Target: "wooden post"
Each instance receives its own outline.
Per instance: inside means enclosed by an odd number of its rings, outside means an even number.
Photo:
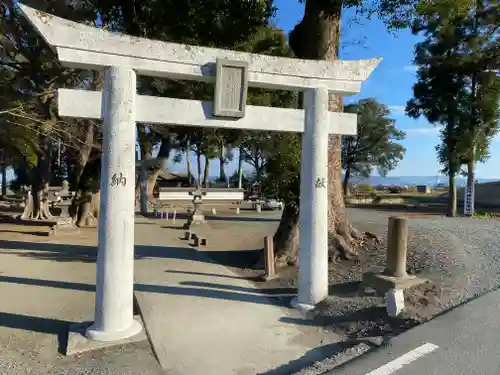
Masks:
[[[272,279],[276,277],[275,265],[274,254],[274,246],[273,237],[271,236],[267,236],[264,238],[265,272],[265,278],[269,280],[270,279]]]
[[[387,249],[386,268],[385,272],[388,276],[399,277],[407,277],[406,266],[407,249],[408,229],[408,223],[406,218],[396,217],[390,217],[388,227],[388,242]]]

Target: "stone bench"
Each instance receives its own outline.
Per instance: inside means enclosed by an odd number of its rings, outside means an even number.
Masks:
[[[175,217],[177,210],[183,208],[192,209],[193,194],[196,190],[196,188],[160,188],[155,202],[153,206],[156,214],[157,215],[163,211],[168,216],[168,211],[173,210]],[[213,214],[216,214],[216,209],[220,207],[233,206],[239,212],[240,205],[243,203],[244,197],[244,189],[202,188],[201,190],[203,194],[202,203],[202,207],[207,208],[211,208]]]

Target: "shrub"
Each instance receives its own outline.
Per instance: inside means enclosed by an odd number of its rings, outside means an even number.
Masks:
[[[367,184],[360,184],[356,185],[356,192],[361,193],[366,193],[371,192],[373,191],[373,187],[371,185]]]
[[[410,192],[417,192],[417,187],[415,185],[411,185],[410,187],[409,185],[407,191]]]
[[[399,186],[391,186],[389,189],[389,193],[393,194],[397,194],[402,192],[402,188]]]

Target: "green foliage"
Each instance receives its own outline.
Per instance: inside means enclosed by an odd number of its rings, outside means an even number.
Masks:
[[[265,168],[264,188],[265,188],[264,194],[267,196],[274,196],[283,201],[287,205],[299,207],[300,187],[300,169],[301,147],[301,138],[299,135],[290,133],[275,133],[271,139],[271,146],[267,153],[267,162]]]
[[[415,185],[410,185],[409,187],[408,185],[407,192],[412,193],[417,192],[417,186]]]
[[[56,144],[62,140],[65,147],[64,168],[65,173],[82,173],[81,168],[75,168],[74,164],[84,156],[80,152],[86,145],[91,147],[92,163],[97,162],[100,156],[100,135],[98,126],[92,139],[87,137],[88,133],[81,129],[88,129],[83,122],[75,120],[61,121],[57,116],[54,99],[57,88],[63,86],[83,86],[96,90],[102,81],[102,76],[89,71],[75,71],[62,69],[54,55],[26,21],[20,17],[15,3],[1,3],[0,34],[2,55],[0,69],[0,122],[11,124],[8,134],[15,135],[15,140],[31,140],[20,144],[27,144],[31,147],[25,151],[25,165],[37,164],[38,156],[43,155],[50,159]],[[290,55],[284,33],[270,26],[269,22],[274,13],[272,2],[261,0],[244,1],[216,0],[192,0],[185,2],[170,0],[127,1],[109,0],[97,0],[67,2],[43,0],[26,0],[25,4],[65,18],[114,31],[124,32],[131,35],[169,41],[277,55]],[[241,143],[242,137],[236,131],[172,127],[161,125],[138,124],[138,141],[142,158],[152,157],[154,149],[165,150],[164,143],[171,142],[171,134],[176,134],[175,144],[180,152],[187,149],[203,154],[207,158],[219,157],[223,153],[223,163],[228,162],[233,154],[227,150]],[[138,89],[141,94],[212,100],[213,86],[201,83],[139,77]],[[274,102],[284,95],[256,90],[250,94],[250,100],[262,103]],[[24,135],[11,132],[13,128],[24,129]],[[22,153],[17,148],[9,147],[16,156]],[[89,172],[98,173],[98,169],[89,166]],[[94,179],[100,177],[96,175],[85,177]],[[6,144],[15,144],[11,138]]]
[[[498,33],[498,25],[500,21],[498,6],[488,1],[478,0],[464,9],[462,1],[455,7],[448,8],[442,0],[436,0],[419,8],[420,16],[414,26],[413,33],[422,33],[425,39],[415,47],[415,63],[419,68],[417,73],[418,79],[413,88],[414,96],[407,104],[407,115],[416,118],[423,116],[430,122],[440,126],[441,143],[436,147],[439,162],[444,166],[443,171],[450,176],[448,210],[448,215],[453,216],[456,211],[456,195],[454,179],[463,164],[468,163],[468,183],[474,182],[474,165],[476,161],[484,161],[488,156],[489,142],[498,131],[500,111],[499,112],[500,85],[498,52],[500,48]]]
[[[372,185],[366,184],[357,184],[355,187],[356,192],[359,193],[368,193],[373,191],[374,189]]]
[[[496,212],[487,212],[475,211],[473,216],[474,218],[485,219],[499,219],[500,217],[500,213]]]
[[[358,131],[356,136],[344,136],[342,144],[342,167],[346,171],[346,175],[359,175],[367,178],[371,173],[374,166],[377,168],[379,174],[383,176],[395,168],[400,160],[402,160],[406,149],[396,142],[405,139],[405,133],[397,129],[394,120],[389,118],[390,110],[386,105],[379,103],[373,98],[359,100],[356,104],[345,105],[344,112],[357,114],[358,118]]]
[[[424,40],[415,47],[415,63],[419,67],[417,83],[413,86],[414,96],[407,104],[407,115],[416,118],[423,116],[430,122],[441,126],[441,144],[437,146],[438,158],[444,166],[444,172],[454,174],[459,172],[461,165],[471,160],[482,161],[487,160],[489,144],[493,136],[498,132],[499,118],[500,83],[498,53],[500,46],[498,36],[498,26],[500,19],[497,7],[486,1],[480,1],[467,8],[467,2],[458,2],[456,7],[449,8],[446,2],[436,1],[420,8],[420,16],[415,23],[413,31],[424,35]]]

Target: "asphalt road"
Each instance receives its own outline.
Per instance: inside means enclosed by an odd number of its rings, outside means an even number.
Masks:
[[[425,375],[498,375],[500,371],[500,321],[499,317],[500,307],[500,289],[475,299],[448,312],[427,323],[410,330],[391,340],[388,345],[351,361],[325,374],[332,375]]]

